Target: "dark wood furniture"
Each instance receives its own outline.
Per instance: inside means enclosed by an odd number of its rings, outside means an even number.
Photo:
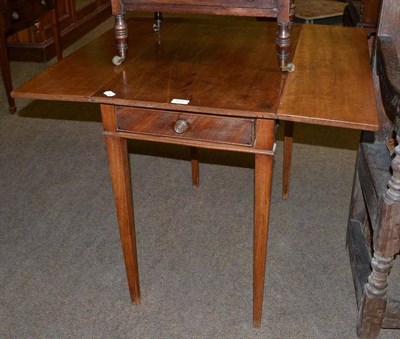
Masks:
[[[349,0],[348,4],[345,8],[343,15],[343,23],[345,26],[356,27],[360,27],[372,30],[375,30],[377,25],[379,11],[381,3],[381,0]]]
[[[329,26],[294,26],[292,35],[296,52],[293,59],[298,65],[298,71],[293,73],[281,72],[276,62],[274,33],[277,25],[253,20],[237,20],[230,18],[204,17],[200,20],[184,19],[165,20],[161,34],[151,32],[149,20],[137,19],[128,21],[135,44],[125,62],[118,66],[113,66],[110,60],[115,51],[114,34],[109,32],[71,55],[14,91],[14,97],[35,99],[81,101],[100,104],[122,244],[131,298],[134,303],[140,303],[140,294],[127,140],[132,139],[184,145],[192,149],[193,184],[198,185],[198,159],[195,152],[198,147],[255,154],[253,293],[253,323],[257,328],[261,324],[268,232],[272,169],[276,124],[278,120],[290,120],[366,130],[376,130],[377,120],[365,31]],[[358,67],[354,68],[347,60],[358,59]],[[317,49],[316,59],[310,68],[310,61]],[[337,48],[342,51],[337,59]],[[329,67],[334,61],[336,68]],[[351,84],[353,91],[346,90]]]
[[[12,80],[9,62],[6,40],[9,35],[23,29],[33,25],[41,17],[48,12],[51,13],[54,38],[58,60],[62,60],[62,52],[57,13],[56,4],[55,0],[19,0],[15,1],[11,0],[2,0],[0,3],[0,63],[3,80],[9,105],[9,109],[10,113],[16,113],[16,108],[14,100],[11,96],[12,86]]]
[[[379,119],[379,131],[375,133],[373,142],[362,142],[359,148],[348,227],[347,240],[359,312],[357,324],[357,334],[363,338],[377,338],[381,328],[400,328],[400,300],[396,298],[396,294],[389,297],[388,293],[389,287],[388,276],[392,268],[394,256],[400,251],[400,148],[398,144],[400,140],[400,14],[400,3],[396,0],[383,0],[373,62],[374,79],[378,105]]]
[[[226,15],[276,18],[278,27],[276,34],[276,41],[278,60],[282,71],[294,71],[295,65],[289,62],[290,55],[291,35],[291,28],[294,15],[295,0],[229,0],[205,0],[201,1],[193,0],[177,0],[173,1],[159,0],[141,1],[143,0],[111,0],[112,6],[112,11],[115,18],[115,36],[118,53],[113,59],[113,64],[118,65],[124,61],[127,56],[128,45],[127,41],[128,37],[128,30],[124,19],[126,11],[155,11],[155,22],[153,26],[155,30],[160,30],[162,18],[161,13],[164,12],[189,14],[187,13],[200,14]]]
[[[109,0],[54,0],[57,4],[57,11],[59,20],[60,32],[63,48],[68,47],[107,18],[111,17],[111,4]],[[38,24],[17,32],[9,36],[7,40],[10,60],[19,61],[23,61],[46,62],[56,55],[53,32],[51,28],[51,15],[45,15],[38,20]]]

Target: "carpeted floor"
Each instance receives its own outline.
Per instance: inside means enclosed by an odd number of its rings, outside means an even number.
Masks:
[[[281,200],[282,132],[280,127],[274,170],[263,323],[259,330],[252,329],[252,241],[253,157],[244,154],[201,151],[201,187],[197,190],[192,190],[187,148],[135,142],[130,143],[130,152],[142,293],[142,305],[132,305],[129,299],[99,114],[96,105],[17,100],[19,115],[8,115],[4,91],[0,88],[0,338],[341,338],[354,338],[357,309],[345,241],[347,219],[358,136],[356,131],[296,124],[292,177],[289,200]],[[16,87],[50,65],[53,61],[46,64],[11,63]],[[66,55],[113,25],[111,18],[66,51]],[[399,331],[382,331],[382,338],[400,338]]]

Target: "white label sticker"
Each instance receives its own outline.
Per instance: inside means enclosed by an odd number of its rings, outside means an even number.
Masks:
[[[102,93],[104,94],[104,95],[108,97],[112,97],[116,95],[117,94],[112,91],[106,91]]]
[[[175,104],[180,104],[187,105],[190,101],[191,100],[181,99],[174,99],[170,101],[172,102],[170,103]]]

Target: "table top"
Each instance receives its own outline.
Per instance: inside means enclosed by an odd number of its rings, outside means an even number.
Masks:
[[[376,106],[366,34],[363,29],[329,26],[303,25],[293,60],[296,65],[296,70],[288,76],[277,113],[280,119],[301,122],[352,128],[366,130],[376,130],[377,123],[377,115]]]
[[[14,97],[21,98],[90,102],[231,116],[289,120],[368,130],[376,130],[377,119],[370,67],[366,34],[360,29],[331,26],[307,25],[295,25],[292,30],[293,61],[297,69],[292,73],[281,72],[277,61],[275,44],[276,24],[247,18],[202,17],[202,19],[184,18],[172,18],[165,20],[160,35],[152,31],[152,21],[141,18],[129,19],[129,45],[128,58],[119,66],[114,66],[110,61],[116,53],[114,36],[112,31],[106,33],[12,92]],[[188,100],[187,104],[172,103],[174,99]],[[107,91],[114,93],[112,97],[106,96]]]

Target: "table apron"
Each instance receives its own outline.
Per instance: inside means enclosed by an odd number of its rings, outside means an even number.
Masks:
[[[169,4],[159,4],[153,3],[139,4],[128,2],[124,2],[124,9],[128,11],[162,12],[167,13],[197,14],[229,15],[237,16],[262,17],[269,17],[274,18],[278,16],[278,11],[276,7],[247,7],[231,6],[193,5],[177,4],[173,5]]]
[[[253,154],[257,154],[273,156],[275,151],[275,146],[271,149],[258,149],[253,146],[249,146],[235,145],[213,142],[209,142],[189,139],[168,137],[162,136],[158,136],[146,134],[127,132],[116,132],[104,131],[103,134],[105,136],[113,136],[128,139],[146,141],[173,144],[194,147],[217,150],[230,151]]]

